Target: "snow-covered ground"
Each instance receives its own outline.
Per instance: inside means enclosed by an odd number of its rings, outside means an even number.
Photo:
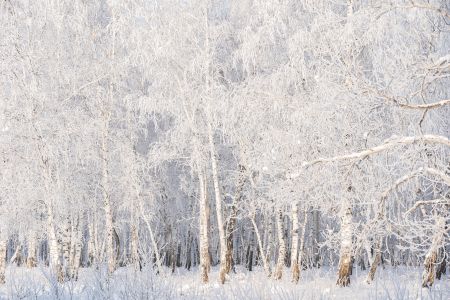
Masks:
[[[374,284],[368,285],[364,282],[366,272],[354,269],[351,286],[346,288],[340,288],[335,285],[335,270],[323,268],[303,271],[301,282],[295,285],[290,282],[289,269],[285,270],[285,279],[278,281],[267,279],[261,269],[257,269],[252,272],[239,268],[229,278],[226,284],[222,286],[217,281],[218,274],[217,269],[213,268],[210,278],[210,283],[206,285],[199,284],[199,275],[196,271],[188,272],[182,269],[174,274],[161,277],[152,275],[151,271],[135,272],[131,269],[120,268],[109,281],[104,271],[95,271],[91,269],[81,269],[80,280],[76,282],[67,282],[63,284],[57,284],[46,268],[36,268],[32,270],[24,268],[9,267],[7,271],[7,283],[0,288],[0,299],[7,299],[353,299],[450,299],[450,279],[448,275],[436,282],[432,289],[422,289],[420,283],[421,269],[404,267],[380,269]]]

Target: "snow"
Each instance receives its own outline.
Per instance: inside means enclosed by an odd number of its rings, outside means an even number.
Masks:
[[[290,269],[285,269],[283,280],[277,281],[267,278],[261,268],[257,268],[252,273],[243,268],[237,268],[236,273],[232,273],[224,286],[218,283],[218,268],[213,267],[210,276],[210,283],[201,285],[198,273],[194,270],[189,272],[184,269],[178,269],[174,274],[162,276],[153,275],[151,269],[145,269],[141,272],[136,272],[130,268],[119,268],[110,279],[106,274],[106,270],[81,269],[79,281],[56,284],[49,273],[47,268],[39,267],[31,270],[25,268],[9,267],[7,271],[7,283],[0,288],[0,299],[7,299],[450,299],[450,276],[445,276],[430,289],[421,289],[421,275],[422,269],[418,267],[403,267],[380,269],[376,279],[370,286],[365,281],[367,271],[361,271],[355,267],[350,287],[342,288],[335,285],[336,270],[327,268],[308,270],[303,270],[300,283],[296,285],[290,282]]]

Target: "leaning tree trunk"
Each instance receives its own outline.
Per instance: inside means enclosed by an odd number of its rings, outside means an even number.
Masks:
[[[0,284],[4,284],[6,282],[5,278],[6,264],[6,257],[7,247],[7,243],[6,239],[1,239],[0,242]]]
[[[272,276],[271,275],[271,271],[270,266],[267,255],[266,255],[264,250],[263,245],[261,238],[255,219],[255,214],[253,213],[251,217],[251,221],[253,225],[254,229],[256,235],[260,253],[261,259],[262,257],[263,265],[264,269],[267,276],[268,277]]]
[[[433,285],[435,277],[435,266],[437,261],[438,253],[439,249],[443,246],[443,242],[445,233],[445,220],[443,217],[439,217],[436,221],[435,232],[433,237],[432,244],[428,252],[425,257],[424,265],[425,269],[422,276],[422,287],[430,287]]]
[[[300,270],[299,267],[298,256],[299,234],[298,208],[298,206],[296,202],[295,201],[292,205],[292,237],[291,258],[292,278],[292,282],[297,283],[298,283],[299,279]]]
[[[274,273],[274,280],[278,280],[282,278],[284,263],[286,256],[286,246],[284,238],[283,221],[283,216],[282,211],[280,208],[277,215],[277,233],[279,244],[278,254],[278,258],[275,272]]]
[[[150,224],[150,222],[144,214],[143,211],[143,209],[141,207],[142,217],[147,226],[148,231],[149,229],[150,238],[156,262],[157,270],[160,275],[163,275],[163,270],[162,263],[158,247],[156,240],[154,236],[153,230]]]
[[[198,173],[199,183],[199,205],[200,209],[199,224],[199,233],[200,267],[201,281],[206,284],[209,280],[208,274],[210,269],[209,244],[208,230],[209,216],[209,209],[208,205],[207,192],[206,179],[203,170],[199,167]]]
[[[22,255],[22,245],[20,241],[18,241],[15,252],[14,253],[10,260],[11,265],[13,263],[14,263],[18,266],[21,266],[23,260]]]
[[[218,172],[218,167],[216,150],[215,148],[212,129],[210,124],[208,124],[208,135],[209,143],[212,174],[213,179],[216,208],[216,213],[218,226],[220,246],[220,263],[219,280],[222,285],[225,281],[225,275],[227,274],[226,261],[227,247],[227,243],[224,225],[223,219],[222,202],[222,198],[220,188]]]
[[[374,257],[371,264],[369,271],[368,276],[366,280],[367,283],[371,283],[374,279],[375,274],[378,266],[381,262],[381,252],[382,242],[382,238],[379,238],[377,242],[375,243],[374,248]]]
[[[350,202],[347,198],[343,202],[341,209],[341,230],[340,228],[341,243],[340,254],[339,269],[337,285],[342,286],[348,286],[350,283],[350,277],[352,269],[352,210]]]
[[[446,263],[447,255],[445,251],[445,246],[442,246],[439,251],[437,267],[436,274],[436,279],[440,280],[442,275],[446,273]]]

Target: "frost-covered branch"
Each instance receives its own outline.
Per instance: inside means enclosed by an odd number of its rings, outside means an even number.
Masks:
[[[358,159],[362,159],[366,157],[380,152],[385,151],[397,146],[402,145],[406,145],[413,144],[419,142],[444,145],[450,147],[450,141],[447,137],[443,136],[435,135],[424,135],[422,136],[398,137],[394,137],[388,140],[384,143],[380,145],[358,152],[327,158],[321,158],[308,162],[304,162],[302,165],[302,169],[295,173],[288,173],[287,178],[293,179],[299,177],[301,170],[308,167],[316,164]]]

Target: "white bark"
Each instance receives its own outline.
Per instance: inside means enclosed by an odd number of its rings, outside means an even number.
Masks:
[[[78,273],[81,261],[81,252],[82,244],[81,246],[82,233],[80,227],[80,219],[78,216],[74,223],[72,221],[71,237],[70,260],[70,266],[69,273],[70,277],[76,280],[78,279]]]
[[[48,231],[49,249],[49,264],[52,271],[61,283],[64,279],[62,266],[61,259],[55,225],[53,211],[51,205],[47,205],[47,215],[48,213],[47,220]]]
[[[162,267],[162,264],[158,247],[156,240],[154,236],[153,230],[150,224],[150,222],[144,214],[142,210],[141,208],[141,210],[143,219],[146,224],[147,228],[149,231],[151,241],[154,255],[155,255],[157,269],[159,274],[163,275],[164,273],[164,271]]]
[[[5,239],[1,239],[0,242],[0,284],[4,284],[6,281],[5,273],[6,269],[6,258],[7,246],[7,242]]]
[[[136,271],[140,271],[141,269],[141,265],[138,246],[139,246],[139,235],[137,226],[134,223],[131,228],[131,260],[133,264]]]
[[[270,277],[271,275],[271,270],[267,255],[266,256],[266,252],[264,250],[263,245],[259,231],[256,223],[254,213],[251,217],[251,221],[253,225],[255,233],[256,233],[257,240],[260,251],[260,256],[262,257],[263,265],[267,277]]]
[[[275,272],[274,273],[274,279],[278,280],[282,278],[283,273],[284,263],[286,256],[286,246],[284,238],[283,219],[282,209],[279,209],[277,215],[276,222],[277,220],[277,235],[279,243],[278,256],[278,258]]]
[[[304,212],[304,221],[302,225],[302,231],[300,237],[299,258],[298,256],[299,270],[300,272],[301,270],[302,262],[304,254],[305,235],[306,231],[306,227],[308,220],[308,211],[305,207]],[[299,273],[299,277],[300,279],[300,275]]]
[[[222,199],[220,188],[218,172],[218,167],[216,149],[215,150],[214,139],[211,124],[208,124],[208,137],[210,150],[210,154],[212,173],[214,188],[215,199],[216,207],[216,213],[218,226],[220,246],[220,263],[219,280],[222,284],[225,282],[226,270],[226,248],[227,250],[226,242],[226,238],[224,224],[223,220]]]
[[[350,277],[352,266],[352,234],[353,236],[352,227],[352,209],[350,201],[346,196],[341,205],[341,226],[340,233],[341,243],[340,252],[339,271],[337,283],[340,286],[348,286],[350,283]]]
[[[200,209],[199,226],[200,231],[199,235],[200,261],[200,271],[201,279],[203,283],[208,283],[209,279],[208,275],[210,267],[209,246],[208,226],[209,220],[209,208],[207,196],[207,192],[206,179],[203,170],[198,166],[199,190],[199,205]]]
[[[28,244],[28,250],[27,263],[27,267],[30,268],[36,267],[37,261],[37,246],[36,235],[33,231],[31,234],[30,233],[27,240]]]
[[[68,278],[70,275],[70,254],[72,250],[71,248],[72,240],[72,225],[69,217],[67,217],[65,221],[64,226],[62,237],[62,260],[63,270],[65,278]]]
[[[98,263],[98,251],[97,232],[96,227],[94,221],[95,220],[89,220],[88,231],[89,231],[88,252],[88,262],[90,266],[95,265]]]
[[[104,204],[105,216],[106,245],[106,254],[108,266],[108,273],[111,274],[116,270],[117,266],[117,260],[116,243],[117,245],[116,233],[114,227],[113,215],[111,203],[109,194],[108,189],[109,173],[107,144],[108,134],[108,121],[106,121],[103,128],[101,144],[102,175],[102,191]],[[108,114],[108,112],[104,112],[104,114]],[[109,120],[109,116],[105,119]]]
[[[295,201],[292,205],[292,235],[291,258],[292,280],[295,284],[299,281],[299,272],[300,274],[298,257],[299,251],[298,247],[299,245],[299,231],[298,210],[298,206],[296,202]]]

